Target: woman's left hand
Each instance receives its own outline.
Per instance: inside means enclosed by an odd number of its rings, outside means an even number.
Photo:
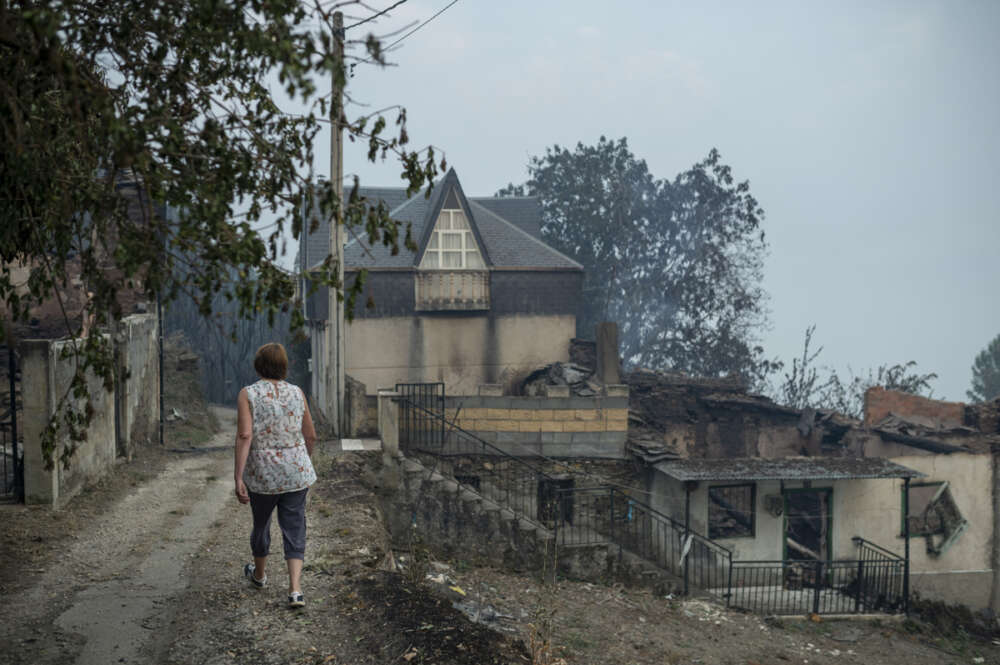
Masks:
[[[238,500],[241,504],[249,503],[250,499],[246,486],[242,479],[236,480],[235,493]]]

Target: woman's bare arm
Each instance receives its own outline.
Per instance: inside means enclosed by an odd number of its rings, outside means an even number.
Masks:
[[[249,453],[252,437],[252,416],[246,391],[242,389],[238,395],[237,406],[237,431],[235,445],[234,479],[236,496],[241,503],[249,502],[249,496],[242,478]]]
[[[316,438],[316,433],[309,409],[308,402],[305,402],[302,423],[302,432],[308,454],[312,456]]]

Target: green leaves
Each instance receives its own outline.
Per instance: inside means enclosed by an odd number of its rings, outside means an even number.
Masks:
[[[238,304],[239,316],[250,318],[291,310],[291,325],[303,325],[295,275],[279,268],[289,230],[294,240],[305,230],[299,215],[315,184],[310,177],[314,143],[328,104],[318,92],[347,81],[347,66],[361,62],[384,62],[378,40],[372,37],[347,45],[347,61],[337,54],[337,40],[331,37],[333,16],[322,4],[287,0],[177,0],[78,2],[74,0],[16,0],[0,5],[0,256],[0,294],[12,324],[25,323],[34,309],[57,298],[69,283],[90,296],[66,305],[64,335],[78,336],[86,316],[104,324],[127,313],[124,304],[140,299],[191,297],[208,316],[218,295]],[[438,171],[434,151],[408,151],[404,111],[400,109],[393,125],[379,114],[353,122],[342,108],[337,112],[350,139],[368,141],[370,159],[399,158],[407,188],[414,192],[429,184]],[[396,247],[402,235],[386,209],[363,200],[337,201],[327,192],[323,211],[369,239]],[[88,343],[74,347],[82,372],[111,377],[106,348]],[[266,83],[274,75],[285,93],[313,109],[301,116],[283,113]],[[87,422],[86,408],[68,408],[60,425],[76,437]],[[339,289],[332,264],[314,278]]]

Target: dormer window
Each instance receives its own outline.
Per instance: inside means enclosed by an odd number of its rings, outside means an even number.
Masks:
[[[433,270],[460,270],[464,269],[479,270],[485,269],[485,264],[465,214],[460,208],[444,208],[440,212],[420,265],[420,269]]]

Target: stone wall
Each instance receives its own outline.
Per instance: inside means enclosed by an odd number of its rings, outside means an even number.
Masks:
[[[621,459],[625,457],[625,443],[628,432],[628,396],[594,397],[516,397],[470,396],[445,398],[445,415],[447,420],[512,454],[519,455],[543,455],[549,457],[567,457]]]

